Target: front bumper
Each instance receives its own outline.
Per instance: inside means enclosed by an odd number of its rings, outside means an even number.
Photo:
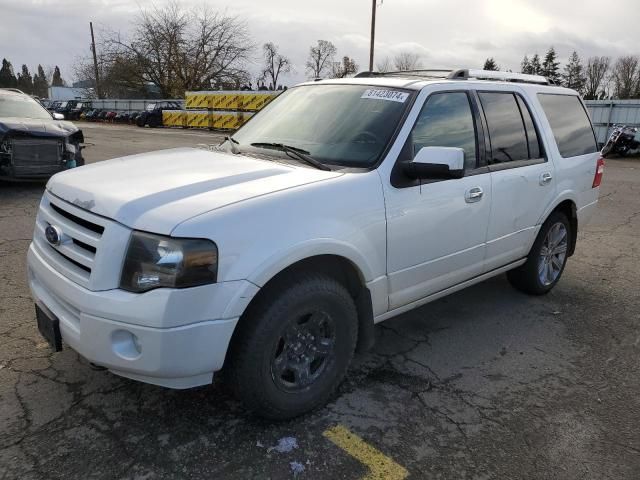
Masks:
[[[36,247],[32,243],[28,253],[28,271],[30,288],[35,302],[59,319],[63,342],[91,362],[105,367],[116,374],[145,382],[172,388],[186,388],[211,383],[214,372],[222,368],[230,340],[239,317],[258,287],[246,281],[227,282],[188,289],[159,289],[143,294],[134,294],[120,290],[91,291],[69,280],[46,263]]]

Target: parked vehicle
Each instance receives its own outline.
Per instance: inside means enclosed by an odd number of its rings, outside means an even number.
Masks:
[[[80,120],[82,113],[88,111],[91,107],[91,102],[76,102],[75,107],[71,108],[68,115],[68,119],[73,120]]]
[[[76,100],[71,100],[67,101],[62,101],[54,111],[62,115],[65,119],[70,120],[72,112],[76,107],[78,103]]]
[[[30,288],[36,303],[39,329],[56,351],[64,343],[92,362],[124,377],[172,388],[186,388],[211,383],[214,373],[225,367],[227,380],[248,408],[270,419],[292,418],[323,404],[342,380],[354,354],[372,346],[374,324],[504,272],[515,287],[534,296],[547,293],[559,282],[568,258],[574,253],[578,229],[584,227],[596,208],[603,167],[592,126],[581,99],[575,91],[551,85],[542,77],[510,73],[460,70],[440,78],[440,72],[381,74],[305,83],[283,92],[215,150],[180,148],[103,162],[52,177],[42,199],[28,256]]]
[[[62,114],[51,114],[38,101],[16,89],[0,89],[0,178],[12,180],[34,180],[45,179],[58,172],[84,164],[81,150],[84,140],[82,131],[70,122],[62,121]]]
[[[638,128],[625,125],[614,125],[614,128],[607,142],[602,150],[602,155],[606,157],[612,153],[617,155],[624,156],[636,150],[640,149],[640,133]]]
[[[141,112],[136,118],[136,126],[142,127],[149,126],[153,128],[162,126],[162,110],[180,110],[181,108],[179,103],[172,101],[162,101],[148,104],[145,111]]]
[[[136,111],[132,112],[131,112],[129,116],[129,123],[132,124],[136,124],[137,118],[141,113],[142,112]]]
[[[49,100],[48,105],[46,108],[48,111],[53,113],[54,112],[59,108],[62,103],[61,101],[50,101]]]

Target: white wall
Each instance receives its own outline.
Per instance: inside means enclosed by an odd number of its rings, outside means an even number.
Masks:
[[[50,100],[67,100],[80,99],[86,96],[86,89],[79,88],[65,87],[54,87],[48,87],[48,95]]]

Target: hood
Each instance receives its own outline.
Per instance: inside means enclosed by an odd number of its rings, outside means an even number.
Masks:
[[[113,159],[62,172],[52,177],[46,187],[54,195],[79,207],[105,217],[113,219],[131,228],[168,235],[180,223],[197,215],[256,197],[319,181],[341,176],[339,172],[323,171],[310,168],[195,148],[178,148]]]
[[[45,136],[66,137],[78,131],[79,130],[73,123],[69,122],[51,119],[36,119],[16,117],[0,117],[0,138],[8,133],[19,133],[37,136]]]

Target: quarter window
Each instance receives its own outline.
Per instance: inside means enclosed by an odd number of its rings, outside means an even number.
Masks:
[[[578,97],[573,95],[539,94],[538,97],[549,122],[561,156],[565,158],[578,156],[597,152],[597,146],[594,133],[588,116]]]
[[[413,158],[421,148],[429,146],[450,147],[463,148],[465,156],[465,169],[472,169],[476,167],[476,139],[473,115],[468,96],[466,92],[433,93],[427,100],[420,113],[411,133],[412,153]]]
[[[500,163],[538,158],[540,154],[538,141],[529,112],[524,103],[520,104],[524,107],[522,114],[515,94],[507,92],[483,92],[479,94],[488,126],[492,154],[489,163]],[[523,118],[523,113],[530,123],[530,128],[525,129],[526,122]],[[531,148],[533,144],[538,144],[538,148]]]

